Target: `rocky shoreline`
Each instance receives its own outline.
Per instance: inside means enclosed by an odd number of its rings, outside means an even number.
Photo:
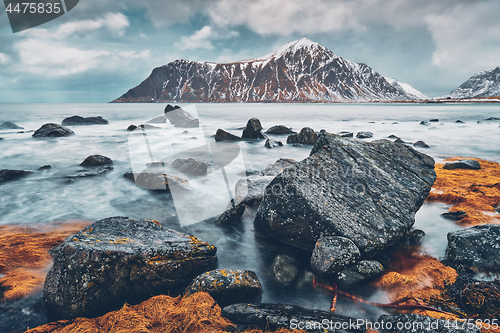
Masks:
[[[224,269],[217,266],[217,248],[194,235],[168,229],[156,221],[123,217],[109,217],[66,233],[54,229],[53,235],[37,233],[36,240],[50,239],[38,248],[39,255],[26,259],[34,267],[46,269],[52,255],[53,265],[45,277],[42,298],[35,297],[26,304],[14,303],[26,295],[39,292],[45,271],[21,293],[16,293],[12,280],[31,280],[30,276],[14,275],[10,266],[0,260],[0,281],[1,313],[12,315],[1,328],[12,332],[25,330],[7,325],[23,308],[40,315],[33,332],[60,332],[86,328],[88,332],[105,327],[104,332],[118,326],[154,332],[159,331],[173,332],[191,322],[196,322],[186,332],[212,331],[219,332],[250,329],[289,332],[292,322],[312,323],[327,319],[334,323],[329,332],[364,332],[371,328],[365,325],[344,328],[343,324],[357,320],[335,314],[337,297],[349,299],[355,303],[390,309],[395,313],[379,317],[386,322],[426,322],[439,319],[437,331],[444,331],[445,320],[472,318],[484,320],[497,314],[493,311],[500,302],[499,281],[483,282],[476,280],[477,273],[494,274],[500,271],[499,254],[500,234],[496,210],[500,204],[500,164],[476,159],[457,158],[436,166],[434,160],[413,147],[425,149],[426,143],[412,145],[386,140],[366,141],[371,137],[368,132],[333,134],[304,127],[298,134],[280,124],[267,132],[286,136],[287,144],[311,147],[310,156],[301,161],[283,159],[240,180],[235,187],[236,197],[213,224],[214,228],[238,227],[243,214],[253,216],[256,234],[270,242],[298,248],[302,255],[296,256],[292,251],[274,259],[270,267],[277,283],[285,287],[297,283],[307,284],[332,296],[331,312],[322,312],[285,304],[275,305],[258,303],[263,289],[257,273],[244,269]],[[426,234],[413,228],[415,214],[426,200],[455,204],[448,213],[468,228],[449,234],[446,258],[441,262],[431,256],[419,254],[419,242]],[[169,186],[183,186],[188,190],[190,178],[206,174],[209,165],[193,159],[177,159],[171,165],[181,176],[157,171],[157,165],[150,165],[150,173],[123,175],[145,189],[170,191]],[[258,119],[251,117],[239,137],[219,128],[213,141],[262,140],[262,148],[279,149],[281,141],[271,142]],[[113,161],[105,156],[92,154],[79,165],[87,169],[68,178],[96,176],[112,169]],[[178,107],[167,106],[164,117],[177,127],[199,127],[199,121]],[[392,300],[386,304],[372,304],[356,295],[356,287],[369,287],[386,291]],[[16,246],[22,251],[26,232],[18,229],[13,235],[1,235],[0,253],[5,256]],[[59,124],[46,124],[32,135],[53,137],[75,134]],[[14,181],[38,171],[18,170],[0,170],[0,182]],[[73,125],[92,125],[92,119],[75,116],[69,123]],[[486,326],[477,324],[468,330],[453,329],[446,332],[485,332]],[[322,328],[297,326],[311,332],[323,332]],[[474,305],[473,300],[488,296],[485,302]],[[105,124],[101,117],[95,124]]]

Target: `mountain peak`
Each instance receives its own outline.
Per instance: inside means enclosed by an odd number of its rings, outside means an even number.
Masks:
[[[316,42],[311,41],[307,38],[303,38],[298,40],[290,42],[280,47],[274,51],[268,54],[254,60],[263,60],[273,58],[277,58],[281,57],[286,54],[291,53],[293,54],[300,50],[308,51],[312,53],[317,50],[322,50],[320,51],[331,53],[332,56],[334,56],[332,52],[322,45]]]
[[[462,98],[489,97],[496,96],[500,96],[500,66],[485,70],[475,74],[462,84],[456,89],[443,97]]]

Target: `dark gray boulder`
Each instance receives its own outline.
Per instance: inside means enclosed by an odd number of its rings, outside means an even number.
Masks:
[[[18,129],[24,129],[24,128],[17,125],[16,124],[9,121],[5,122],[0,125],[0,130]]]
[[[379,325],[371,327],[382,333],[391,333],[395,332],[402,333],[427,333],[431,332],[436,333],[480,333],[481,331],[475,324],[467,325],[467,322],[454,321],[438,319],[418,314],[406,313],[407,314],[391,315],[381,315],[378,320],[378,321],[374,323]]]
[[[1,171],[0,169],[0,184],[2,184],[6,182],[16,180],[29,175],[33,173],[33,171],[21,170],[2,169]]]
[[[295,166],[299,162],[292,159],[281,158],[274,163],[267,166],[261,173],[265,176],[270,176],[274,177],[281,173],[284,169]]]
[[[500,118],[496,117],[490,117],[484,120],[489,121],[493,121],[500,120]]]
[[[373,137],[373,133],[371,132],[359,132],[356,134],[356,138],[360,139],[371,138]]]
[[[468,216],[468,214],[464,211],[452,211],[454,212],[449,212],[441,214],[442,217],[453,220],[460,220]]]
[[[439,122],[439,119],[430,119],[429,122]]]
[[[70,237],[63,243],[49,252],[55,260],[53,266],[48,273],[44,284],[43,297],[51,315],[56,318],[73,318],[79,316],[96,316],[104,313],[110,309],[120,307],[123,302],[131,302],[158,294],[178,294],[200,273],[217,268],[216,248],[194,237],[182,234],[164,227],[152,221],[131,219],[126,217],[113,217],[98,221]]]
[[[0,137],[0,141],[5,141],[3,140],[5,139]]]
[[[38,171],[50,169],[52,168],[51,165],[45,165],[37,169],[40,170]]]
[[[186,189],[189,189],[189,181],[175,176],[169,175],[159,171],[158,172],[150,171],[146,171],[140,173],[126,172],[123,176],[124,178],[133,182],[138,186],[142,188],[150,190],[167,191],[172,186],[179,186]]]
[[[384,248],[406,235],[416,220],[414,216],[428,195],[436,176],[434,169],[434,159],[408,146],[395,144],[387,140],[379,140],[367,143],[344,138],[322,131],[316,144],[311,151],[311,156],[278,174],[266,189],[266,194],[258,209],[254,224],[257,229],[284,242],[303,248],[312,250],[317,240],[324,236],[341,236],[351,239],[359,249],[362,255],[368,255]]]
[[[35,137],[39,138],[44,137],[64,137],[74,135],[75,133],[71,130],[65,127],[58,124],[52,123],[49,123],[45,124],[34,132],[32,136]]]
[[[425,121],[421,121],[420,124],[421,125],[425,125],[426,126],[430,125],[429,122]]]
[[[294,330],[297,329],[302,329],[308,332],[314,332],[323,333],[327,332],[348,333],[365,333],[365,328],[364,324],[356,325],[351,324],[357,320],[351,318],[343,317],[329,312],[318,310],[309,310],[296,305],[285,304],[245,303],[239,303],[227,306],[222,309],[222,315],[236,325],[236,330],[240,332],[248,328],[254,328],[269,331],[273,331],[282,328]]]
[[[92,117],[86,117],[76,116],[77,115],[70,117],[66,118],[62,121],[61,125],[65,126],[86,125],[106,125],[110,123],[105,119],[100,116]]]
[[[198,292],[208,292],[221,307],[237,303],[258,301],[262,293],[262,286],[255,272],[247,270],[216,269],[197,276],[185,290],[184,296],[188,296]]]
[[[266,141],[264,146],[267,148],[271,149],[273,148],[282,147],[283,145],[284,144],[280,141],[278,141],[268,138]]]
[[[236,204],[230,203],[226,209],[218,218],[216,222],[216,224],[223,225],[228,225],[236,223],[241,220],[246,208],[246,205],[243,203]]]
[[[337,236],[326,236],[321,238],[317,241],[312,254],[310,262],[312,271],[317,275],[323,277],[332,277],[338,272],[343,270],[356,262],[360,258],[361,254],[358,248],[354,242],[348,238]]]
[[[460,120],[456,120],[455,123],[465,123],[465,122]]]
[[[423,141],[420,140],[418,141],[413,144],[415,146],[413,147],[429,148],[431,147],[428,145]]]
[[[267,134],[273,134],[278,135],[289,134],[293,134],[297,133],[290,128],[283,125],[276,125],[271,127],[266,131],[264,132]]]
[[[481,166],[479,162],[474,160],[457,160],[459,161],[447,162],[443,167],[443,169],[449,169],[447,170],[454,169],[468,169],[477,170],[481,169]]]
[[[282,254],[276,256],[271,265],[271,275],[274,281],[283,286],[289,286],[297,277],[299,273],[299,269],[294,259],[286,255],[280,255]]]
[[[308,127],[303,127],[305,128],[302,128],[299,134],[293,134],[288,136],[287,141],[288,144],[294,144],[294,143],[311,145],[315,144],[318,139],[318,135],[315,133],[313,129]]]
[[[500,271],[500,225],[480,225],[448,233],[448,246],[446,252],[446,258],[451,262],[455,264],[461,264],[476,269],[488,271]]]
[[[185,128],[194,128],[199,127],[199,119],[195,117],[180,107],[177,106],[173,107],[167,105],[164,112],[165,117],[176,127]]]
[[[355,264],[342,271],[338,272],[336,276],[337,285],[341,288],[350,288],[380,275],[384,272],[384,268],[380,262],[372,260],[362,260]]]
[[[241,140],[241,138],[226,131],[222,129],[218,129],[215,135],[215,141],[237,141]]]
[[[262,127],[259,119],[255,118],[250,118],[252,119],[249,119],[244,130],[243,129],[242,138],[245,139],[256,139],[261,138],[261,133]]]
[[[399,139],[399,137],[395,135],[392,134],[388,136],[388,138],[393,139]]]
[[[192,176],[203,176],[207,174],[209,164],[205,162],[200,162],[193,158],[189,158],[185,159],[177,159],[172,162],[171,166],[187,175]]]
[[[94,167],[108,165],[114,164],[113,163],[112,159],[103,155],[91,155],[86,158],[81,164],[80,162],[80,166],[87,167]]]

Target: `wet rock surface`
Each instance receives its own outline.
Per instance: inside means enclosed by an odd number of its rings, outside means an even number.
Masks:
[[[180,107],[177,106],[173,107],[170,104],[165,107],[164,113],[165,117],[176,127],[185,128],[194,128],[199,127],[199,119],[195,117]]]
[[[242,138],[245,139],[257,139],[262,138],[261,132],[262,128],[261,124],[259,119],[255,118],[250,118],[252,119],[249,119],[244,130],[243,129]]]
[[[271,274],[274,281],[279,284],[283,286],[289,286],[294,282],[297,277],[299,273],[299,269],[294,259],[289,256],[285,255],[278,255],[273,261],[271,265]]]
[[[241,140],[241,138],[226,131],[222,129],[218,129],[215,135],[215,141],[237,141]]]
[[[455,264],[461,264],[473,268],[486,271],[500,271],[500,225],[481,225],[448,233],[448,246],[446,250],[446,259]]]
[[[255,175],[240,179],[236,184],[235,187],[235,193],[236,203],[257,204],[263,199],[265,191],[267,186],[274,178],[274,176],[264,176]]]
[[[284,242],[306,249],[313,249],[317,240],[324,236],[341,236],[351,239],[364,255],[379,251],[407,234],[415,220],[414,216],[425,200],[435,179],[434,159],[407,146],[394,144],[387,140],[380,140],[368,143],[343,138],[323,131],[320,136],[309,157],[282,172],[267,186],[273,190],[273,195],[266,195],[258,209],[254,224],[257,229]]]
[[[456,328],[453,326],[454,322],[452,321],[443,320],[417,314],[401,314],[392,316],[388,315],[382,315],[378,320],[379,323],[385,322],[384,327],[379,329],[381,333],[397,332],[402,333],[423,333],[427,332],[444,333],[479,333],[482,331],[474,325],[468,329],[467,325],[462,329],[460,321]]]
[[[58,124],[52,123],[49,123],[45,124],[34,132],[32,136],[35,137],[39,138],[44,137],[64,137],[74,135],[75,133],[71,130],[65,127]]]
[[[292,159],[281,158],[274,163],[267,166],[261,173],[265,176],[270,176],[274,177],[281,173],[284,169],[295,166],[299,162]]]
[[[12,122],[8,121],[3,123],[0,125],[0,130],[18,129],[24,129],[24,128],[19,126]]]
[[[303,329],[309,332],[330,332],[361,333],[365,331],[364,326],[350,328],[349,322],[349,318],[343,317],[324,311],[306,309],[296,305],[278,304],[268,304],[262,303],[258,304],[244,303],[240,303],[227,306],[222,309],[222,315],[238,326],[235,329],[242,331],[248,328],[255,328],[264,330],[277,330],[281,328],[296,329]],[[329,325],[320,325],[326,321]],[[345,329],[337,327],[348,327]],[[351,322],[356,320],[351,319]],[[306,323],[308,328],[306,330]]]
[[[352,132],[342,131],[344,132],[340,132],[337,134],[341,137],[348,138],[353,138],[353,134]]]
[[[27,329],[39,326],[47,323],[48,319],[46,315],[44,305],[40,295],[28,297],[13,301],[8,301],[0,302],[0,332],[7,333],[21,333],[26,331]]]
[[[91,155],[86,158],[81,164],[80,162],[80,166],[87,167],[94,167],[108,165],[114,164],[113,163],[112,159],[103,155]]]
[[[258,301],[262,293],[262,286],[255,272],[246,270],[216,269],[202,274],[196,277],[186,289],[184,295],[188,296],[201,291],[208,292],[221,307],[237,303]]]
[[[360,139],[371,138],[373,137],[373,133],[371,132],[359,132],[356,134],[356,138]]]
[[[152,190],[166,191],[172,186],[180,186],[186,189],[190,188],[188,180],[182,179],[182,178],[165,174],[162,172],[146,171],[140,173],[126,172],[123,176],[124,178],[133,182],[138,186],[145,189]]]
[[[172,162],[171,166],[187,175],[192,176],[203,176],[207,174],[209,164],[205,162],[200,162],[193,158],[189,158],[185,159],[177,159]]]
[[[453,212],[449,212],[441,214],[442,217],[453,220],[460,220],[468,216],[468,214],[464,211],[455,211]]]
[[[420,140],[416,142],[413,145],[416,147],[426,148],[430,148],[430,146],[423,141]]]
[[[350,288],[380,275],[384,272],[384,268],[380,262],[372,260],[363,260],[355,264],[342,271],[338,272],[336,276],[337,285],[341,288]]]
[[[327,236],[321,238],[317,241],[311,257],[311,270],[317,275],[323,277],[332,277],[336,273],[355,263],[360,258],[361,254],[357,246],[348,238],[336,236]]]
[[[43,297],[50,315],[56,318],[73,318],[79,316],[92,316],[102,314],[110,309],[121,306],[122,302],[131,302],[158,294],[175,294],[181,292],[194,277],[203,272],[214,269],[217,264],[216,248],[194,237],[182,234],[164,227],[154,222],[123,217],[113,217],[98,221],[70,237],[62,244],[50,251],[54,259],[54,265],[48,273],[44,284]]]
[[[280,141],[278,141],[268,138],[266,141],[264,146],[267,148],[271,149],[273,148],[282,147],[283,145],[284,144]]]
[[[451,170],[452,169],[468,169],[477,170],[481,169],[481,166],[479,162],[474,160],[457,160],[459,161],[447,162],[444,164],[443,169]]]
[[[62,121],[61,125],[65,126],[86,125],[106,125],[110,123],[105,119],[100,116],[92,117],[86,117],[76,116],[77,115],[70,117],[66,118]]]
[[[0,184],[10,181],[16,180],[29,175],[33,173],[33,171],[24,170],[20,170],[2,169],[4,170],[0,170]]]
[[[267,134],[274,134],[278,135],[289,134],[293,134],[297,133],[290,128],[283,125],[276,125],[269,128],[269,129],[264,132]]]
[[[305,127],[301,129],[300,133],[296,134],[289,135],[287,139],[287,143],[290,144],[294,144],[294,143],[311,145],[315,144],[318,139],[318,135],[315,133],[313,129],[308,127]]]

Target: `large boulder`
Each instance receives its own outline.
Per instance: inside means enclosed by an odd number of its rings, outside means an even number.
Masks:
[[[87,167],[94,167],[108,165],[114,164],[113,163],[112,159],[103,155],[91,155],[86,158],[81,164],[80,162],[80,166]]]
[[[266,131],[264,132],[267,134],[273,134],[277,135],[288,134],[295,134],[297,133],[290,128],[283,125],[276,125],[271,127]]]
[[[255,118],[250,118],[252,119],[249,119],[244,130],[243,129],[242,138],[245,139],[254,139],[263,138],[261,133],[262,127],[259,119]]]
[[[415,221],[415,214],[424,202],[435,180],[434,160],[428,156],[404,145],[395,144],[387,140],[364,142],[344,138],[322,131],[316,144],[307,158],[278,174],[268,186],[255,218],[255,227],[267,234],[287,243],[306,249],[312,250],[317,240],[324,236],[339,236],[350,238],[359,249],[363,257],[381,250],[406,235]]]
[[[242,302],[250,302],[258,300],[262,293],[262,286],[255,273],[256,272],[245,270],[217,269],[202,274],[196,277],[186,289],[183,296],[188,296],[198,292],[208,292],[221,307]]]
[[[446,258],[454,264],[461,264],[473,268],[489,271],[500,271],[500,225],[480,225],[473,227],[448,233],[448,246],[446,252]]]
[[[0,125],[0,130],[18,129],[24,129],[24,128],[17,125],[16,124],[9,121],[5,122]]]
[[[83,117],[75,115],[75,116],[70,117],[66,118],[62,121],[61,125],[65,126],[86,125],[106,125],[110,123],[105,119],[100,116],[92,117]]]
[[[186,128],[194,128],[199,127],[199,119],[195,117],[180,107],[177,106],[173,107],[168,104],[164,111],[165,116],[175,127]]]
[[[314,132],[314,130],[308,127],[303,127],[305,128],[302,128],[299,134],[292,134],[288,136],[287,141],[288,144],[295,144],[293,143],[303,144],[314,145],[318,139],[318,135]]]
[[[21,178],[33,173],[33,171],[23,170],[19,170],[4,169],[0,170],[0,184]]]
[[[125,217],[113,217],[98,221],[70,237],[63,243],[50,251],[54,261],[53,266],[47,274],[43,291],[43,297],[50,314],[56,318],[73,318],[79,316],[94,316],[102,314],[112,308],[120,307],[123,302],[131,302],[158,294],[179,294],[195,276],[217,267],[216,248],[192,236],[185,235],[148,220],[138,220]]]
[[[333,313],[319,310],[309,310],[296,305],[284,304],[267,304],[239,303],[227,306],[222,309],[222,315],[236,325],[236,329],[241,332],[248,328],[255,328],[268,331],[278,330],[282,328],[294,330],[300,329],[310,332],[326,333],[324,332],[360,333],[365,332],[364,320],[357,326],[355,319],[339,316]]]
[[[241,140],[241,138],[226,131],[222,129],[218,129],[215,135],[215,141],[237,141]]]
[[[200,162],[193,158],[189,158],[185,159],[177,159],[172,162],[171,166],[176,169],[190,176],[203,176],[207,174],[209,164],[205,162]]]
[[[65,127],[58,124],[52,123],[49,123],[45,124],[34,132],[32,136],[35,137],[64,137],[74,135],[75,133],[71,130]]]

